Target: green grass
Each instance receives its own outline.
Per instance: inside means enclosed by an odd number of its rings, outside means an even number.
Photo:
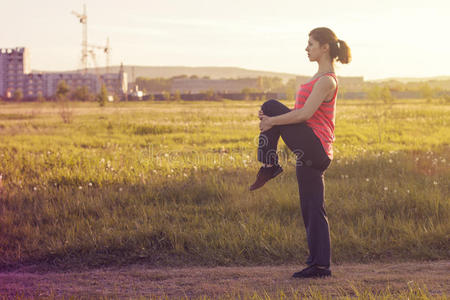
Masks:
[[[216,299],[268,300],[275,299],[283,300],[286,299],[305,299],[326,300],[330,299],[349,300],[448,300],[448,295],[438,295],[432,294],[426,287],[416,286],[408,286],[408,289],[398,291],[394,291],[388,287],[377,291],[357,286],[352,285],[350,290],[341,289],[331,294],[320,290],[320,288],[313,286],[309,287],[309,291],[303,291],[296,289],[285,290],[281,289],[274,292],[244,290],[244,291],[233,292],[216,297],[207,296],[193,297],[189,297],[189,299],[197,299],[201,300]],[[135,299],[178,299],[181,297],[157,296],[159,297],[138,296],[134,296]],[[15,295],[15,299],[43,298],[43,295],[25,295],[19,293]],[[101,299],[117,299],[122,298],[117,296],[103,296],[97,295],[96,298]],[[55,295],[54,291],[50,291],[49,295],[44,299],[57,299],[62,298]],[[65,298],[70,299],[83,299],[87,296],[79,296],[73,295]],[[11,295],[7,297],[0,295],[0,299],[12,299]],[[188,296],[182,298],[188,299]]]
[[[285,263],[303,261],[308,251],[300,208],[293,156],[281,142],[280,155],[285,172],[261,190],[249,193],[248,188],[257,171],[256,150],[258,131],[257,112],[261,102],[224,101],[220,102],[132,103],[109,104],[104,110],[93,103],[72,103],[73,123],[63,123],[56,105],[50,103],[0,104],[0,172],[3,178],[0,207],[0,268],[24,263],[48,263],[71,266],[83,264],[93,266],[142,261],[162,265],[203,264],[212,265]],[[339,101],[337,108],[335,158],[326,174],[326,206],[331,228],[333,262],[416,259],[450,259],[450,203],[449,199],[450,157],[449,105],[415,100],[407,100],[390,105],[367,101]]]
[[[308,291],[303,291],[291,288],[290,290],[279,290],[275,293],[269,293],[264,291],[260,292],[253,292],[239,293],[235,295],[231,294],[218,299],[242,299],[263,300],[280,299],[278,300],[289,299],[305,299],[328,300],[328,299],[351,300],[417,300],[439,299],[444,300],[448,299],[447,295],[434,295],[430,293],[426,287],[421,287],[417,285],[409,286],[408,289],[397,291],[392,291],[389,287],[376,291],[365,288],[361,286],[356,286],[351,283],[351,290],[339,289],[333,294],[321,291],[320,287],[310,286]],[[210,297],[203,297],[199,299],[210,299]]]

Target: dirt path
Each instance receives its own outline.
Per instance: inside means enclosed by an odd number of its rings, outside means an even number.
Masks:
[[[306,292],[311,288],[325,294],[339,295],[346,294],[354,294],[352,286],[360,290],[368,290],[374,292],[384,290],[389,286],[391,292],[404,291],[410,286],[426,287],[431,294],[441,294],[450,295],[450,261],[438,261],[436,262],[420,262],[385,264],[380,263],[372,264],[351,264],[335,265],[332,270],[334,275],[330,278],[301,280],[290,278],[291,274],[300,268],[295,266],[226,267],[205,268],[201,267],[171,268],[153,268],[137,265],[125,267],[107,268],[86,271],[56,272],[32,272],[24,270],[0,273],[0,295],[9,297],[17,295],[34,296],[44,296],[53,295],[57,297],[78,296],[104,296],[124,298],[142,296],[196,297],[247,294],[257,290],[261,296],[264,291],[272,294],[282,289],[287,295],[292,294],[292,290],[302,292]]]

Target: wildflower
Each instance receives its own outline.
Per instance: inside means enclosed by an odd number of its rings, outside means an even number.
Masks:
[[[119,189],[119,192],[122,192],[123,190],[121,186]]]
[[[408,195],[410,192],[409,188],[407,191]]]
[[[389,159],[389,163],[392,163],[394,161],[391,159]]]
[[[366,178],[366,182],[369,182],[371,180],[368,178]]]
[[[81,190],[82,188],[82,186],[79,186],[78,189]]]
[[[105,159],[103,158],[101,158],[100,163],[105,163]]]
[[[187,177],[189,176],[185,173],[183,173],[184,178],[185,177]]]
[[[37,191],[37,187],[33,187],[33,190],[36,191]]]
[[[346,173],[345,178],[349,178],[349,174],[348,176]]]
[[[92,187],[93,185],[90,181],[88,184],[89,187]]]
[[[169,178],[171,178],[171,175],[169,174],[166,176]]]
[[[388,189],[388,187],[386,185],[384,188],[384,191],[387,191]]]
[[[154,171],[152,172],[156,174],[158,172],[156,170],[152,170]]]
[[[439,183],[437,181],[433,181],[433,184],[436,185]]]
[[[194,165],[193,167],[196,172],[197,170],[197,166]]]

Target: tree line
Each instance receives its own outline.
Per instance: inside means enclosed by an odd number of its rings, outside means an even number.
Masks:
[[[58,82],[56,91],[54,97],[48,99],[43,96],[42,92],[38,92],[35,101],[42,102],[47,100],[60,101],[97,101],[100,106],[104,106],[108,100],[109,95],[105,84],[101,84],[101,88],[99,93],[90,93],[88,86],[80,86],[74,89],[71,89],[64,80]],[[15,90],[12,96],[12,100],[18,102],[24,99],[23,91],[20,88]]]

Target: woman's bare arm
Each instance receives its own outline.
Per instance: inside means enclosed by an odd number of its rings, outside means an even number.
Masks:
[[[283,125],[299,123],[303,122],[309,119],[315,112],[321,104],[326,98],[330,93],[336,89],[336,83],[333,79],[328,76],[325,76],[320,78],[314,86],[312,91],[305,104],[303,108],[294,110],[282,115],[271,117],[264,115],[261,118],[261,122],[260,127],[261,131],[265,131],[276,125]]]

